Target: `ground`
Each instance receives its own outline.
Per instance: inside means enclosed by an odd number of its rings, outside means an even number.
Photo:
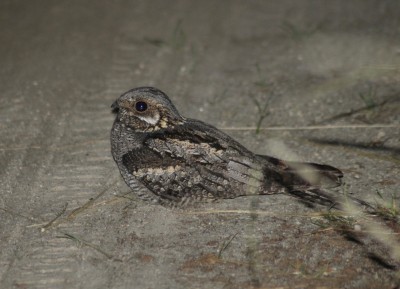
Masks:
[[[0,6],[0,133],[0,288],[395,288],[400,280],[398,271],[400,243],[397,238],[397,202],[400,180],[400,2],[375,0],[329,1],[315,0],[247,1],[129,0],[44,1],[2,0]],[[376,225],[374,216],[354,216],[351,212],[337,213],[320,206],[310,207],[289,196],[282,195],[239,198],[183,210],[166,208],[139,200],[124,183],[110,154],[109,133],[113,120],[109,105],[122,93],[130,88],[145,85],[156,86],[167,93],[183,115],[206,121],[222,129],[253,151],[284,158],[326,163],[344,170],[346,185],[337,189],[337,194],[349,194],[371,202],[385,219]]]

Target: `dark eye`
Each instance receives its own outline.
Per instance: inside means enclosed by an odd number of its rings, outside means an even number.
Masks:
[[[137,101],[139,102],[136,102],[135,107],[137,111],[142,112],[146,111],[148,107],[146,102],[141,101]]]

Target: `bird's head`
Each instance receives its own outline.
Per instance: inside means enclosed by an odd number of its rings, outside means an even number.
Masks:
[[[147,132],[156,131],[161,129],[172,128],[176,125],[183,123],[184,119],[179,113],[166,94],[156,88],[150,87],[138,87],[130,90],[120,96],[111,106],[112,112],[116,114],[116,119],[128,127],[138,132]]]

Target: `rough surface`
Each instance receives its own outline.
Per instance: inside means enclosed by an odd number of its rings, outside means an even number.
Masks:
[[[121,93],[133,87],[148,85],[159,87],[169,95],[183,115],[206,121],[224,130],[253,151],[279,157],[331,164],[344,170],[348,191],[373,203],[382,195],[386,201],[396,200],[400,182],[400,86],[398,82],[400,75],[400,3],[396,1],[288,1],[122,1],[41,1],[3,0],[0,4],[0,205],[0,288],[394,288],[397,282],[395,251],[368,238],[362,244],[348,240],[330,226],[322,227],[318,213],[325,208],[309,208],[290,197],[281,195],[241,198],[210,204],[191,210],[173,210],[143,202],[130,193],[110,155],[109,132],[113,119],[109,106]],[[259,124],[263,127],[282,127],[275,130],[265,129],[256,134],[253,128]],[[361,222],[353,227],[365,229]]]

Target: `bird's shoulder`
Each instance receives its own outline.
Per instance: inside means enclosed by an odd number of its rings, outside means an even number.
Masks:
[[[153,134],[144,142],[149,143],[153,140],[161,140],[168,143],[176,142],[181,144],[183,148],[188,145],[195,147],[199,147],[203,146],[218,150],[237,152],[246,155],[254,155],[249,150],[231,137],[215,127],[199,120],[191,119],[186,119],[184,123],[176,126],[171,129],[166,129]]]

